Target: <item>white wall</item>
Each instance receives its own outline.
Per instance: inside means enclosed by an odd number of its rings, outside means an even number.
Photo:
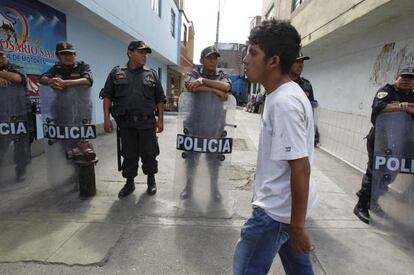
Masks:
[[[387,83],[393,83],[399,68],[412,61],[414,54],[414,30],[411,26],[412,16],[401,16],[378,25],[374,28],[365,29],[357,35],[342,36],[340,42],[334,40],[328,41],[321,41],[320,46],[316,40],[311,46],[303,49],[304,53],[311,56],[311,61],[305,61],[304,77],[309,79],[314,87],[315,97],[319,102],[319,116],[317,117],[321,138],[322,147],[365,171],[367,159],[364,136],[366,136],[371,126],[370,121],[371,105],[377,89]],[[394,43],[394,49],[385,47],[388,43]],[[364,28],[364,25],[356,25],[349,28]]]

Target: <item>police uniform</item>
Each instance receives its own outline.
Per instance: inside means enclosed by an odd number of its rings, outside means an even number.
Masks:
[[[375,135],[375,123],[377,117],[387,105],[387,104],[405,102],[414,103],[414,94],[412,91],[407,94],[401,91],[393,84],[387,84],[377,91],[377,92],[372,105],[371,121],[373,126],[370,130],[368,135],[366,136],[367,140],[366,147],[367,145],[368,159],[367,168],[362,180],[361,189],[357,193],[359,200],[354,209],[354,213],[363,221],[367,223],[369,218],[368,210],[371,197],[372,175],[373,159]]]
[[[222,100],[216,94],[210,93],[194,93],[190,113],[184,122],[184,128],[186,128],[191,136],[207,137],[212,138],[217,138],[221,137],[224,130],[226,116]],[[190,196],[194,179],[194,174],[201,154],[196,152],[187,152],[187,156],[185,161],[186,165],[186,173],[187,179],[185,187],[180,198],[185,199]],[[221,162],[217,154],[211,153],[205,153],[206,159],[208,165],[211,182],[211,188],[216,200],[222,199],[218,190],[218,183],[219,169]],[[209,75],[204,72],[203,67],[197,67],[187,74],[185,81],[186,85],[195,80],[202,78],[223,82],[231,85],[231,79],[221,70],[217,70],[214,75]],[[207,47],[201,54],[202,57],[214,53],[219,55],[215,48]]]
[[[314,95],[312,86],[310,82],[310,81],[303,77],[299,77],[293,82],[296,82],[302,89],[305,93],[309,100],[312,102],[314,101]]]
[[[82,61],[75,61],[74,67],[64,67],[59,61],[54,65],[45,73],[40,77],[55,78],[60,78],[63,80],[74,80],[84,78],[88,79],[91,87],[93,84],[93,79],[90,65]],[[74,114],[71,110],[72,104],[75,104],[76,100],[70,101],[64,92],[57,91],[55,100],[52,103],[51,113],[54,118],[54,123],[57,125],[66,125],[76,120],[80,121],[81,119],[73,116],[81,116],[81,113]],[[56,54],[64,52],[70,52],[75,53],[73,46],[67,42],[59,42],[56,46]],[[90,98],[88,102],[84,102],[84,111],[82,114],[82,118],[87,118],[89,124],[92,118],[92,103]],[[68,140],[64,142],[64,150],[70,150],[77,146],[78,142],[77,140]]]
[[[0,90],[0,121],[8,122],[12,119],[9,115],[17,115],[17,119],[23,121],[27,121],[27,131],[28,133],[15,139],[10,139],[10,136],[0,136],[0,166],[4,158],[4,154],[12,141],[14,144],[14,162],[16,165],[15,169],[16,175],[16,179],[20,181],[25,179],[27,165],[31,162],[31,151],[30,144],[33,139],[33,123],[30,118],[31,106],[29,95],[29,91],[25,88],[25,94],[22,94],[23,99],[19,97],[15,98],[18,102],[5,98],[1,98],[2,94]],[[20,66],[9,63],[8,64],[0,68],[1,71],[13,72],[19,74],[22,78],[22,83],[20,85],[26,88],[27,80],[26,75]],[[25,109],[27,110],[22,112],[21,108]],[[0,53],[4,53],[1,48]]]
[[[74,80],[82,78],[87,78],[91,83],[91,87],[93,83],[92,73],[91,72],[90,66],[86,63],[82,61],[76,61],[74,66],[72,68],[68,68],[64,67],[59,63],[57,63],[53,66],[45,73],[41,76],[51,78],[58,77],[64,80]]]
[[[314,102],[315,102],[313,88],[310,82],[310,81],[303,77],[298,77],[297,79],[293,80],[295,82],[300,86],[307,96],[311,103]],[[319,133],[317,125],[315,123],[315,137],[314,141],[316,147],[319,142]]]
[[[383,87],[379,89],[373,101],[372,107],[371,120],[373,126],[370,130],[366,138],[367,138],[368,163],[366,172],[363,177],[361,189],[358,191],[357,196],[366,200],[369,201],[371,196],[372,174],[373,156],[375,136],[375,122],[377,117],[386,106],[391,103],[407,102],[414,103],[414,93],[410,92],[407,94],[398,90],[396,86],[392,84],[388,84]]]
[[[127,185],[129,179],[133,179],[137,176],[139,159],[141,158],[143,174],[152,176],[158,172],[158,164],[156,157],[160,154],[156,133],[156,120],[155,115],[158,103],[165,102],[166,98],[161,84],[157,74],[154,70],[143,67],[135,69],[130,69],[126,66],[117,66],[112,69],[100,94],[101,99],[107,97],[112,101],[111,114],[114,118],[120,130],[122,147],[121,154],[123,158],[122,167],[122,176],[127,179]],[[135,45],[145,45],[141,40],[137,42],[131,42],[129,49],[137,49]],[[149,49],[146,45],[145,49]]]

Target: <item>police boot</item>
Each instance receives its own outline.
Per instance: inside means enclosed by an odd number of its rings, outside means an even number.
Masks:
[[[183,201],[184,200],[188,198],[192,195],[192,182],[189,180],[187,180],[186,185],[182,192],[180,193],[180,197]]]
[[[353,213],[363,222],[367,224],[369,224],[370,217],[368,209],[369,209],[369,201],[366,199],[359,198],[358,202],[354,208]]]
[[[118,195],[119,198],[122,198],[127,196],[133,192],[134,192],[135,188],[134,178],[127,178],[126,183],[122,189],[120,191]]]
[[[221,193],[218,188],[214,190],[212,194],[213,194],[213,196],[214,200],[218,202],[219,201],[221,201],[222,197]]]
[[[222,196],[219,189],[218,176],[219,175],[218,166],[213,167],[215,168],[210,169],[210,188],[211,196],[214,200],[214,201],[218,202],[222,200]]]
[[[222,197],[222,196],[219,190],[217,182],[213,183],[212,182],[211,189],[211,194],[213,198],[216,202],[221,201]]]
[[[16,166],[15,170],[16,180],[16,181],[21,182],[25,180],[26,178],[26,166]]]
[[[157,191],[156,183],[154,174],[147,176],[147,191],[146,191],[148,195],[155,195]]]

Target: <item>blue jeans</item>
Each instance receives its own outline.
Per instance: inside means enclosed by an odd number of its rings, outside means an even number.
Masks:
[[[290,242],[290,225],[276,221],[267,215],[263,209],[259,208],[254,208],[252,215],[243,226],[241,230],[241,237],[236,246],[234,256],[233,269],[235,275],[254,274],[267,274],[277,253],[279,253],[286,274],[291,275],[314,275],[309,254],[305,255],[301,255],[294,251]]]

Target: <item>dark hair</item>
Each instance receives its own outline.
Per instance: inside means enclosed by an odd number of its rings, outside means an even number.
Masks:
[[[289,21],[271,19],[262,22],[262,24],[257,26],[251,30],[250,35],[248,39],[248,43],[257,45],[264,51],[266,60],[271,57],[277,55],[280,59],[282,75],[289,73],[291,67],[295,61],[299,54],[300,49],[301,37],[295,28],[291,25]]]

